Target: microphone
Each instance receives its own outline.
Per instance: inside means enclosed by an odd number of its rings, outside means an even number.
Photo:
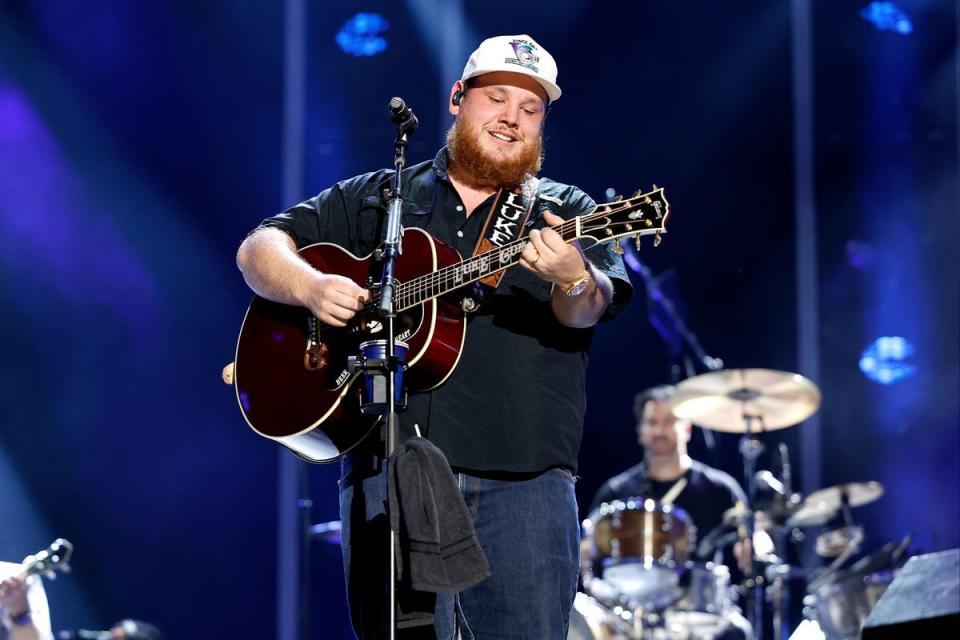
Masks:
[[[413,133],[418,127],[419,123],[417,118],[410,107],[399,97],[392,97],[389,103],[389,107],[391,115],[391,120],[398,128],[403,133]]]
[[[64,630],[59,632],[57,636],[58,640],[109,640],[113,637],[110,631],[99,631],[79,629],[75,631]]]

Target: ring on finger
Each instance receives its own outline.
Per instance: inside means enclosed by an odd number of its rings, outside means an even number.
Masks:
[[[539,260],[541,256],[539,255],[541,254],[537,253],[536,254],[535,258],[529,263],[532,265],[536,264]]]

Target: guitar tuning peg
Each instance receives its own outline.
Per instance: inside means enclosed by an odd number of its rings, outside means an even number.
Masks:
[[[655,234],[654,247],[656,247],[660,245],[662,239],[661,237],[660,230],[657,230]]]
[[[619,202],[623,200],[623,196],[618,194],[614,199],[613,201],[615,202]]]
[[[641,196],[642,194],[642,190],[638,189],[631,197],[631,198],[635,198]]]
[[[656,191],[658,188],[656,184],[653,184],[652,187],[652,191]]]
[[[614,243],[613,251],[617,254],[621,255],[624,254],[624,250],[622,246],[621,245],[620,240],[621,239],[617,238]]]
[[[639,252],[641,249],[641,239],[642,235],[639,233],[634,236],[636,250]]]

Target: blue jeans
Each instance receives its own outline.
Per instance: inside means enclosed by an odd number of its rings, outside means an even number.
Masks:
[[[459,594],[438,594],[433,627],[400,631],[397,638],[455,640],[458,633],[465,640],[566,640],[570,610],[577,589],[579,529],[573,477],[566,470],[552,469],[534,478],[520,481],[495,480],[463,474],[455,475],[491,569],[491,577]],[[385,476],[377,460],[359,456],[345,461],[340,486],[343,555],[353,627],[359,637],[368,640],[386,637],[384,597],[388,550],[386,539],[389,529],[385,510],[387,491]]]

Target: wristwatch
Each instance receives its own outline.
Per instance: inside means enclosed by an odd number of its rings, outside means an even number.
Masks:
[[[563,293],[568,296],[576,296],[581,294],[588,286],[591,280],[590,272],[587,270],[577,279],[563,289]]]

